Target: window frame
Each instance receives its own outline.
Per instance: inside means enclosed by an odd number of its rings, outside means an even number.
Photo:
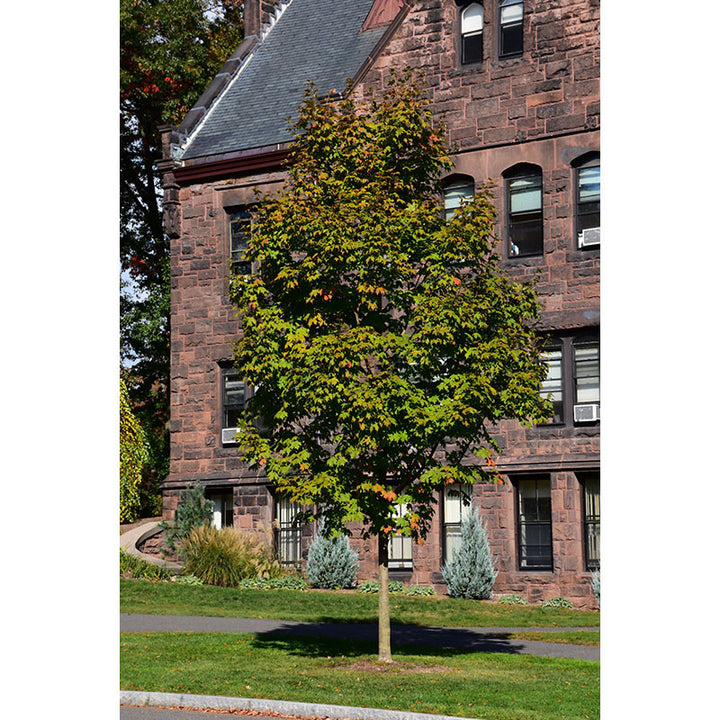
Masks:
[[[230,408],[242,408],[239,412],[239,416],[244,415],[250,395],[248,385],[240,378],[240,374],[237,368],[230,366],[220,366],[220,405],[221,443],[223,447],[237,446],[236,441],[225,441],[222,439],[223,431],[233,428],[237,428],[237,424],[230,423],[230,417],[229,412]],[[228,403],[228,394],[227,381],[232,378],[236,379],[242,385],[243,395],[242,406],[239,402],[233,403]]]
[[[389,571],[412,571],[413,567],[413,538],[409,536],[391,534],[388,538],[388,567]],[[396,507],[395,516],[400,517],[404,516],[408,510],[407,505],[400,505]]]
[[[460,484],[462,485],[444,486],[443,494],[442,552],[443,563],[449,563],[452,559],[450,549],[449,535],[451,530],[456,531],[455,536],[459,537],[462,523],[472,513],[473,503],[473,486],[468,484]],[[459,515],[461,520],[450,522],[447,520],[448,514],[448,502],[450,499],[455,500],[459,500],[460,506]],[[453,496],[454,493],[455,497],[449,499],[448,495]],[[465,503],[463,499],[468,499],[469,502]]]
[[[599,245],[592,246],[580,246],[580,235],[584,230],[601,227],[601,168],[600,153],[594,151],[583,155],[572,162],[574,185],[574,235],[578,250],[585,252],[599,249]],[[581,187],[580,183],[582,171],[597,167],[600,174],[598,179],[599,187],[598,199],[594,201],[580,201]],[[597,214],[597,221],[593,223],[584,219]],[[589,207],[594,205],[598,207]]]
[[[498,37],[497,41],[498,47],[498,58],[502,60],[515,58],[523,56],[524,50],[524,29],[525,21],[524,0],[499,0],[497,7],[497,19]],[[506,35],[505,31],[512,29],[516,29],[520,27],[520,49],[509,52],[503,52],[503,46]],[[519,21],[504,23],[502,21],[502,8],[520,4],[521,6],[521,17]]]
[[[515,502],[517,531],[517,563],[519,571],[528,572],[553,572],[554,566],[552,507],[552,478],[547,474],[540,475],[526,475],[513,478],[513,484],[516,498]],[[522,489],[523,483],[535,483],[535,499],[538,504],[537,492],[539,483],[547,484],[549,506],[547,519],[523,520],[522,505]],[[541,546],[537,544],[533,545],[523,541],[523,531],[531,527],[535,528],[544,527],[549,529],[549,542],[545,542]],[[528,564],[527,559],[527,547],[544,547],[550,549],[546,556],[548,562],[532,564]],[[540,555],[531,557],[544,557]]]
[[[231,276],[247,275],[253,273],[253,265],[250,261],[235,259],[234,255],[247,249],[247,241],[245,241],[244,246],[241,250],[234,250],[234,244],[233,223],[243,221],[247,226],[247,231],[244,233],[248,240],[251,233],[251,229],[253,217],[251,206],[239,206],[227,210],[228,253],[229,272]]]
[[[460,206],[475,197],[475,181],[473,176],[456,174],[458,175],[452,175],[442,181],[443,217],[447,223],[452,217]],[[447,204],[447,192],[454,189],[469,189],[471,193],[458,195],[459,201],[457,205],[449,208]]]
[[[205,498],[213,503],[213,519],[212,524],[218,529],[225,527],[233,527],[234,523],[234,495],[233,488],[211,487],[207,487],[205,491]],[[218,526],[216,515],[220,514],[220,523]],[[218,510],[218,503],[220,503],[220,507]]]
[[[512,260],[520,258],[540,257],[544,255],[545,232],[544,221],[544,181],[542,168],[536,165],[528,164],[520,164],[508,169],[503,173],[505,192],[505,225],[507,241],[507,257]],[[532,180],[538,187],[534,190],[539,191],[540,207],[527,211],[512,211],[513,197],[523,191],[521,189],[513,190],[512,183],[523,180]],[[520,247],[512,241],[517,239],[513,229],[523,225],[529,226],[531,222],[534,227],[534,234],[538,236],[533,239],[533,248],[528,251],[521,251]]]
[[[589,572],[600,570],[600,544],[601,512],[600,506],[601,498],[601,490],[600,471],[576,474],[582,490],[583,551],[585,569]],[[591,494],[596,497],[596,514],[589,513],[589,496],[588,483],[597,483],[597,491]],[[590,549],[594,547],[594,553]]]
[[[297,515],[301,510],[302,506],[283,497],[274,496],[273,510],[274,514],[274,540],[276,557],[282,565],[297,567],[302,563],[302,526],[297,522]],[[284,551],[287,547],[291,549],[290,558],[284,556]]]
[[[484,40],[485,28],[485,8],[483,3],[477,2],[467,2],[459,9],[458,18],[459,52],[459,63],[462,67],[476,65],[484,61],[485,57],[485,44]],[[482,27],[478,30],[464,32],[463,27],[465,20],[465,15],[472,7],[476,7],[482,11]],[[477,38],[479,37],[479,58],[466,60],[466,40]]]

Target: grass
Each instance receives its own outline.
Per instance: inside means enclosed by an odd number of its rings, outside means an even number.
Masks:
[[[540,632],[526,631],[511,633],[506,636],[510,639],[525,640],[534,640],[546,642],[562,643],[578,645],[600,647],[600,631],[581,630],[579,631],[556,631]]]
[[[134,613],[282,619],[318,622],[377,623],[377,596],[353,592],[278,590],[244,590],[206,586],[187,586],[179,584],[120,579],[120,610],[124,613]],[[599,627],[600,617],[598,612],[534,606],[506,605],[491,602],[431,596],[425,597],[390,595],[391,619],[394,624],[463,627]]]
[[[582,720],[599,718],[599,662],[512,655],[411,648],[393,650],[394,662],[391,667],[377,662],[375,643],[214,633],[150,633],[121,635],[121,688],[127,690],[249,697],[391,709],[497,720]]]

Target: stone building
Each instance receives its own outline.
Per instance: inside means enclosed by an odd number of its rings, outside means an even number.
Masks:
[[[472,488],[498,560],[497,593],[519,593],[533,602],[560,594],[585,607],[595,606],[588,577],[599,564],[599,287],[600,259],[599,0],[263,0],[246,1],[246,38],[178,128],[163,127],[165,222],[171,241],[172,302],[171,383],[171,466],[163,487],[165,517],[170,517],[184,487],[201,482],[216,506],[216,523],[271,533],[283,560],[294,563],[306,554],[313,529],[292,527],[293,506],[276,498],[264,477],[242,465],[232,440],[234,421],[248,392],[231,366],[231,343],[240,330],[227,294],[227,273],[245,271],[240,256],[256,190],[263,194],[281,188],[290,133],[286,118],[295,114],[307,81],[313,81],[321,93],[342,90],[352,77],[352,93],[360,99],[385,87],[392,69],[410,66],[422,71],[434,112],[443,115],[455,151],[453,171],[444,181],[446,207],[450,210],[480,182],[494,182],[502,266],[517,279],[535,278],[543,309],[542,328],[549,336],[548,375],[543,392],[552,394],[555,411],[552,421],[529,429],[511,421],[500,424],[496,436],[503,450],[497,462],[504,484]],[[440,498],[432,532],[423,546],[397,538],[391,548],[391,576],[443,590],[441,565],[456,541],[463,508],[458,498]],[[375,577],[374,542],[354,540],[361,550],[360,578]]]

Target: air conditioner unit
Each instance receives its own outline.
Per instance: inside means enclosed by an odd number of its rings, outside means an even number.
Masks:
[[[579,248],[600,246],[600,227],[597,228],[587,228],[580,232],[578,236],[578,246]]]
[[[235,426],[230,428],[222,428],[222,442],[225,446],[225,444],[236,444],[235,437],[238,430]]]
[[[577,423],[586,423],[595,422],[600,419],[600,412],[598,404],[582,404],[580,405],[574,405],[574,421]]]

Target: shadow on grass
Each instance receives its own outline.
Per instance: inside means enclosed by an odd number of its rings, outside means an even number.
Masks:
[[[367,654],[375,654],[377,650],[378,634],[377,625],[365,625],[326,623],[309,623],[302,625],[282,625],[276,629],[256,634],[256,641],[259,645],[276,647],[291,654],[324,656],[342,654],[348,657]],[[391,643],[394,654],[417,654],[419,648],[424,655],[446,656],[464,652],[481,652],[519,654],[518,642],[511,641],[504,634],[481,635],[462,628],[440,628],[413,626],[393,626],[391,632]]]

